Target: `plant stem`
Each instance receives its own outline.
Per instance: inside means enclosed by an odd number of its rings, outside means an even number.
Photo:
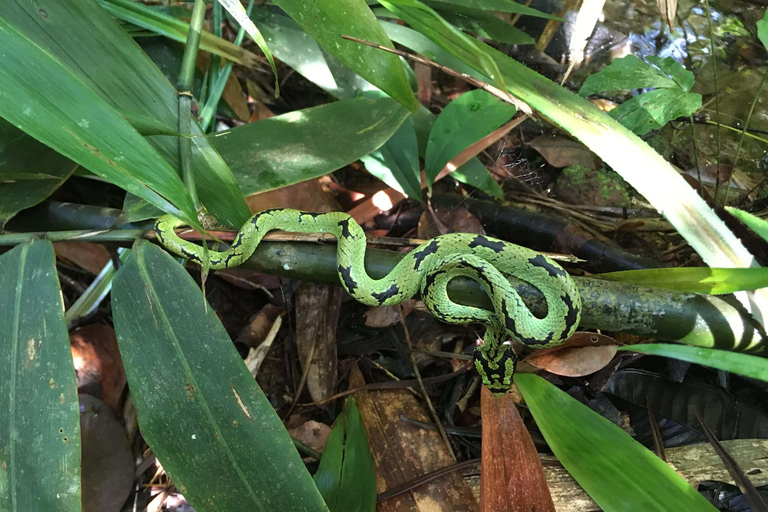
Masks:
[[[223,69],[219,72],[215,81],[211,80],[211,86],[208,97],[203,107],[200,112],[200,121],[203,131],[207,132],[212,122],[222,94],[233,67],[233,62],[227,61]],[[245,29],[241,26],[239,30],[234,44],[240,47],[245,35]],[[246,13],[250,16],[254,2],[254,0],[250,0]]]
[[[718,124],[716,132],[716,162],[717,166],[715,192],[715,196],[716,198],[720,184],[719,172],[720,166],[720,149],[721,145],[720,136],[720,128],[719,123],[720,119],[719,100],[719,92],[717,82],[717,68],[713,33],[711,19],[712,14],[710,9],[709,0],[705,0],[707,11],[708,28],[710,40],[711,58],[713,74],[713,80],[715,99],[715,109],[718,120]],[[699,184],[701,188],[701,181]]]
[[[179,98],[178,105],[178,123],[179,133],[186,134],[191,133],[192,119],[191,107],[193,98],[192,87],[198,50],[199,46],[206,6],[206,0],[195,0],[184,52],[181,69],[178,77],[177,86]],[[197,194],[193,172],[191,165],[191,139],[186,137],[179,137],[179,153],[184,183],[196,209],[200,209],[200,202]]]
[[[699,193],[703,195],[703,187],[701,177],[701,171],[699,161],[698,154],[695,137],[695,131],[693,117],[691,114],[689,117],[690,121],[692,136],[693,151],[696,168],[699,188]]]
[[[768,68],[763,75],[757,91],[754,97],[740,136],[736,151],[732,170],[729,177],[723,201],[723,206],[727,205],[727,201],[734,173],[736,170],[741,148],[754,108],[759,98],[767,77],[768,75]]]

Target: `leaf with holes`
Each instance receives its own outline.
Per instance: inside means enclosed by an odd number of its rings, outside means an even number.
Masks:
[[[20,245],[0,257],[0,408],[3,412],[0,416],[0,510],[11,512],[45,511],[80,512],[80,466],[81,454],[79,412],[75,375],[55,263],[55,256],[51,242],[33,241]]]

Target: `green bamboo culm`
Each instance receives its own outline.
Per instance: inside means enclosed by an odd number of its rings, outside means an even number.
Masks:
[[[182,64],[177,83],[178,97],[178,131],[182,134],[191,133],[192,121],[191,107],[193,98],[192,87],[198,50],[199,46],[206,7],[206,0],[195,0],[183,57]],[[201,206],[196,189],[194,177],[191,166],[191,139],[184,137],[179,137],[179,146],[180,162],[184,183],[196,209],[199,210]]]

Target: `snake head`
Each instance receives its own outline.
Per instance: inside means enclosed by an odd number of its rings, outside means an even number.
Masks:
[[[473,358],[474,365],[482,379],[483,384],[496,396],[501,396],[507,393],[510,389],[512,382],[518,359],[514,350],[509,342],[498,344],[480,344],[475,347]]]

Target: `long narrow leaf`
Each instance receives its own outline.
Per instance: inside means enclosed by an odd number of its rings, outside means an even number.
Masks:
[[[256,511],[328,511],[280,420],[246,368],[223,327],[192,278],[173,258],[157,247],[144,241],[138,241],[131,256],[115,277],[112,295],[115,327],[123,361],[144,437],[174,481],[197,510]]]
[[[129,123],[58,61],[0,17],[0,46],[5,53],[5,60],[0,69],[0,115],[22,130],[97,174],[166,211],[179,215],[196,225],[197,220],[183,184],[174,171]]]
[[[638,352],[646,354],[662,356],[691,362],[768,382],[768,358],[728,351],[683,345],[671,344],[638,344],[621,347],[617,350]]]
[[[511,93],[528,104],[542,116],[578,139],[590,148],[652,203],[675,227],[707,264],[713,267],[758,267],[753,257],[707,204],[663,158],[635,135],[590,103],[482,42],[477,42],[477,46],[497,64]],[[416,29],[475,69],[484,71],[477,57],[467,56],[466,47],[449,31],[439,29],[446,22],[432,11],[409,6],[417,0],[391,0],[381,5],[400,4],[396,13]],[[752,297],[741,300],[761,322],[768,317],[768,293],[765,289],[749,293]]]
[[[97,2],[90,0],[9,0],[0,3],[0,19],[12,26],[88,87],[105,102],[128,120],[154,119],[157,127],[167,127],[175,131],[178,124],[178,94],[166,77],[130,37]],[[199,196],[209,213],[223,223],[239,227],[251,216],[241,192],[227,166],[194,123],[191,134],[193,147],[192,160]],[[45,105],[70,109],[67,97],[60,92],[61,82],[52,67],[36,67],[34,72],[26,76],[35,87],[42,83],[39,74],[55,74],[43,85],[44,93],[51,101],[37,106],[40,112]],[[105,118],[99,132],[91,125],[90,136],[103,137],[118,146],[126,158],[145,154],[145,150],[134,146],[120,135],[122,128]],[[143,139],[170,165],[174,173],[180,173],[178,137],[156,136]],[[126,165],[126,171],[140,178],[146,174],[159,180],[169,179],[163,170],[165,164],[156,164],[147,157],[142,165]],[[181,207],[172,193],[163,189],[157,189],[167,201]],[[77,97],[78,102],[70,108],[79,112],[79,102],[92,103],[87,97]],[[99,145],[92,144],[97,151],[104,153]],[[3,82],[3,93],[8,90],[7,82]],[[4,68],[15,69],[10,64],[4,62]],[[13,102],[21,97],[12,95]],[[74,116],[75,121],[80,121],[81,116]]]
[[[518,374],[515,381],[548,444],[565,468],[605,512],[622,512],[717,511],[693,487],[664,462],[618,427],[545,380],[533,374]]]
[[[686,292],[710,294],[726,294],[746,290],[754,290],[768,286],[768,268],[750,268],[746,269],[734,268],[688,267],[682,268],[668,268],[635,270],[596,274],[591,277],[611,281],[619,281]]]
[[[80,512],[80,432],[78,398],[72,359],[55,265],[55,256],[51,242],[33,241],[21,245],[0,257],[0,411],[0,510],[11,512],[49,511]]]

